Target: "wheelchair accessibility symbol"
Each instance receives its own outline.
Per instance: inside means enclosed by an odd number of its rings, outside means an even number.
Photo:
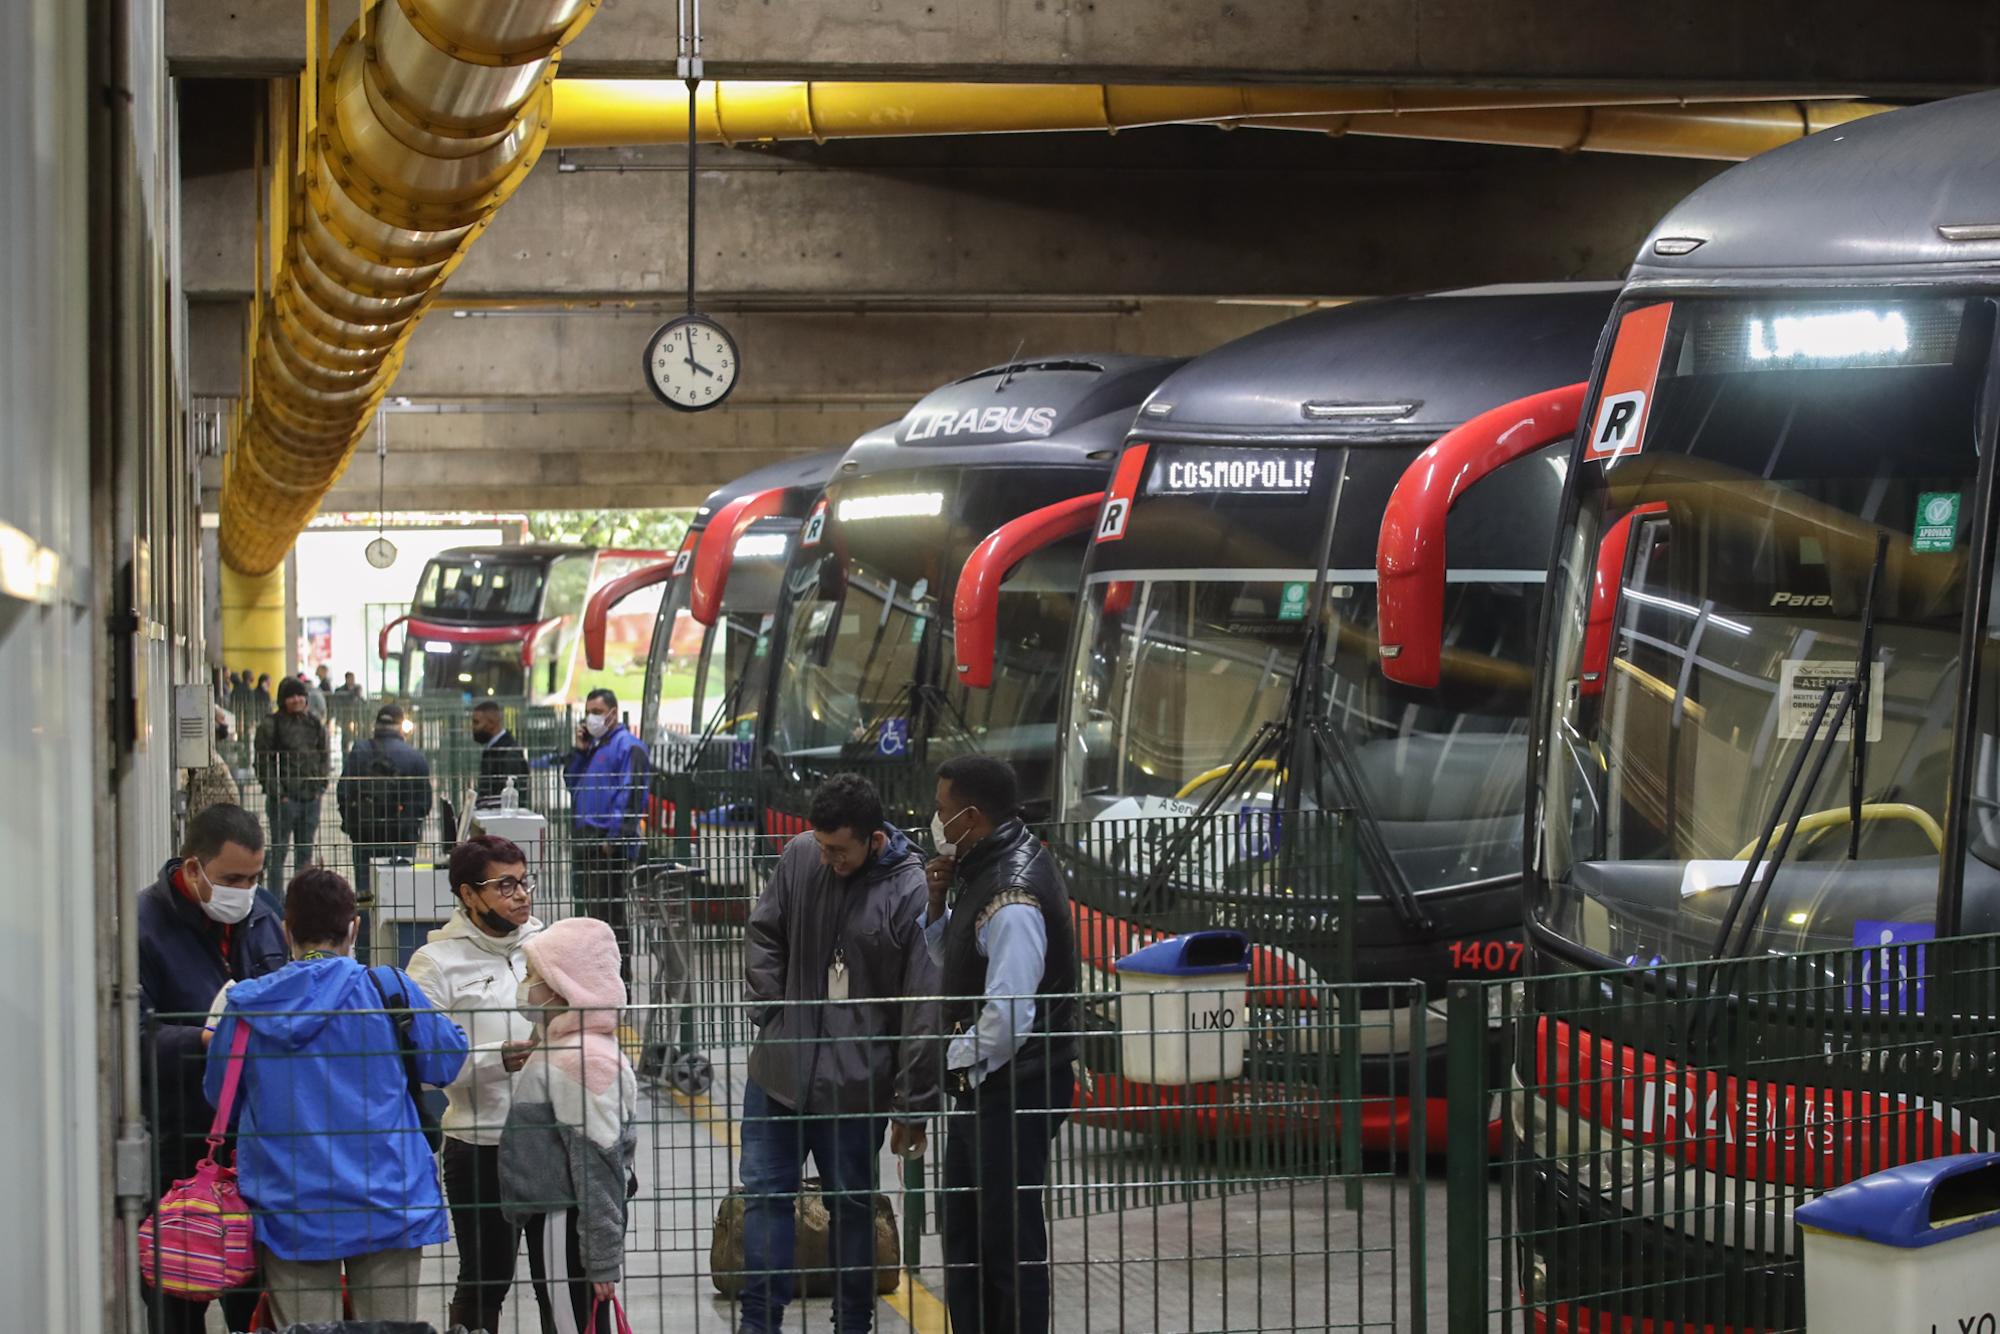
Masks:
[[[905,756],[909,753],[908,723],[908,718],[890,718],[882,723],[878,737],[877,747],[878,753],[885,757],[893,758]]]

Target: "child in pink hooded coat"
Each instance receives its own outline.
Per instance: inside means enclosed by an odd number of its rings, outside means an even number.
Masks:
[[[617,1026],[627,995],[620,974],[620,951],[610,926],[590,917],[556,921],[522,945],[528,973],[521,985],[522,1008],[538,1025],[538,1045],[517,1077],[498,1153],[504,1212],[526,1230],[532,1281],[545,1334],[612,1334],[611,1304],[622,1273],[627,1204],[637,1185],[631,1169],[636,1151],[637,1079],[619,1045]]]

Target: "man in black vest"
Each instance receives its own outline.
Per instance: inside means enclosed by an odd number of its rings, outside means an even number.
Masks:
[[[1044,1334],[1050,1327],[1050,1282],[1043,1200],[1052,1139],[1072,1107],[1078,1026],[1076,942],[1069,900],[1052,856],[1017,816],[1017,779],[1006,762],[976,753],[947,761],[938,771],[932,834],[939,855],[925,867],[929,898],[923,922],[926,942],[941,969],[945,1025],[951,1033],[945,1063],[953,1103],[944,1167],[943,1237],[947,1302],[954,1334]],[[949,910],[945,900],[954,881],[959,887]]]

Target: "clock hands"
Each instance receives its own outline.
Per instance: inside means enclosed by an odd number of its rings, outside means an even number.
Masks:
[[[712,379],[715,378],[715,372],[700,363],[691,354],[683,358],[686,364]]]

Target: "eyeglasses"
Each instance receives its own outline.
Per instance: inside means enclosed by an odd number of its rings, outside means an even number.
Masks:
[[[504,898],[525,898],[532,894],[536,887],[536,877],[531,874],[526,876],[508,876],[473,882],[481,888],[493,888]]]

